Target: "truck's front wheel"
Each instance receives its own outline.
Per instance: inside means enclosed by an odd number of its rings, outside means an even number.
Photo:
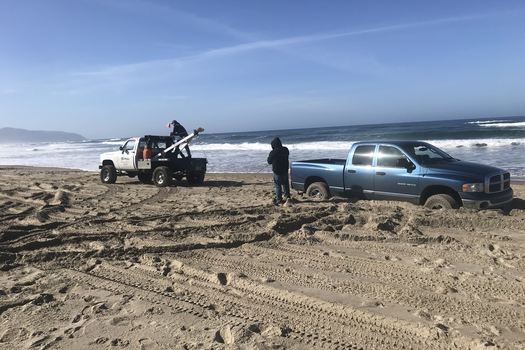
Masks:
[[[100,175],[100,177],[102,182],[108,184],[112,184],[116,182],[117,176],[116,170],[114,166],[112,165],[106,165],[101,168]]]
[[[330,197],[330,195],[328,187],[325,182],[315,182],[311,184],[307,187],[306,194],[309,198],[316,200],[328,200]]]
[[[156,168],[153,174],[153,180],[154,184],[158,187],[165,187],[171,185],[172,179],[172,173],[168,167],[162,166],[157,168]]]
[[[452,196],[445,194],[437,194],[429,197],[426,201],[424,205],[426,208],[434,210],[445,209],[455,209],[459,208],[459,204],[458,203]]]

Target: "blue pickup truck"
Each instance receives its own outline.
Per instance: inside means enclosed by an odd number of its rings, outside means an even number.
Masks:
[[[359,142],[352,145],[347,159],[322,159],[293,162],[290,169],[292,187],[300,192],[305,192],[308,197],[324,200],[334,195],[367,199],[401,200],[423,205],[432,209],[454,209],[462,206],[480,209],[499,207],[511,202],[513,198],[510,175],[505,170],[490,166],[458,160],[432,145],[424,142],[414,141],[378,141],[374,142]]]

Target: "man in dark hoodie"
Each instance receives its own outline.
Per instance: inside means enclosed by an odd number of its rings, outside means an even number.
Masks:
[[[174,120],[172,122],[168,124],[168,127],[173,127],[173,130],[170,135],[174,138],[174,142],[176,142],[187,136],[188,136],[188,132],[186,130],[178,121]],[[191,158],[191,154],[189,146],[186,143],[185,149],[187,153],[187,156]],[[184,158],[184,156],[177,146],[175,153],[176,154],[181,154]]]
[[[269,154],[267,162],[272,165],[272,169],[274,174],[275,194],[274,204],[277,205],[281,204],[283,197],[283,190],[285,199],[290,198],[290,191],[288,174],[289,164],[289,152],[288,148],[283,146],[279,138],[275,137],[271,142],[272,150]]]

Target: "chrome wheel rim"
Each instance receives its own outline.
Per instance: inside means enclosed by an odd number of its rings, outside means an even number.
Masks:
[[[159,184],[163,184],[165,180],[165,178],[164,174],[161,173],[157,175],[157,183]]]
[[[314,198],[321,199],[322,197],[321,191],[317,189],[315,189],[310,192],[310,197]]]

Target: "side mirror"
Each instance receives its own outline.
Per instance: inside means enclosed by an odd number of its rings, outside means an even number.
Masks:
[[[120,146],[119,149],[120,150],[122,151],[123,150],[123,146]]]

